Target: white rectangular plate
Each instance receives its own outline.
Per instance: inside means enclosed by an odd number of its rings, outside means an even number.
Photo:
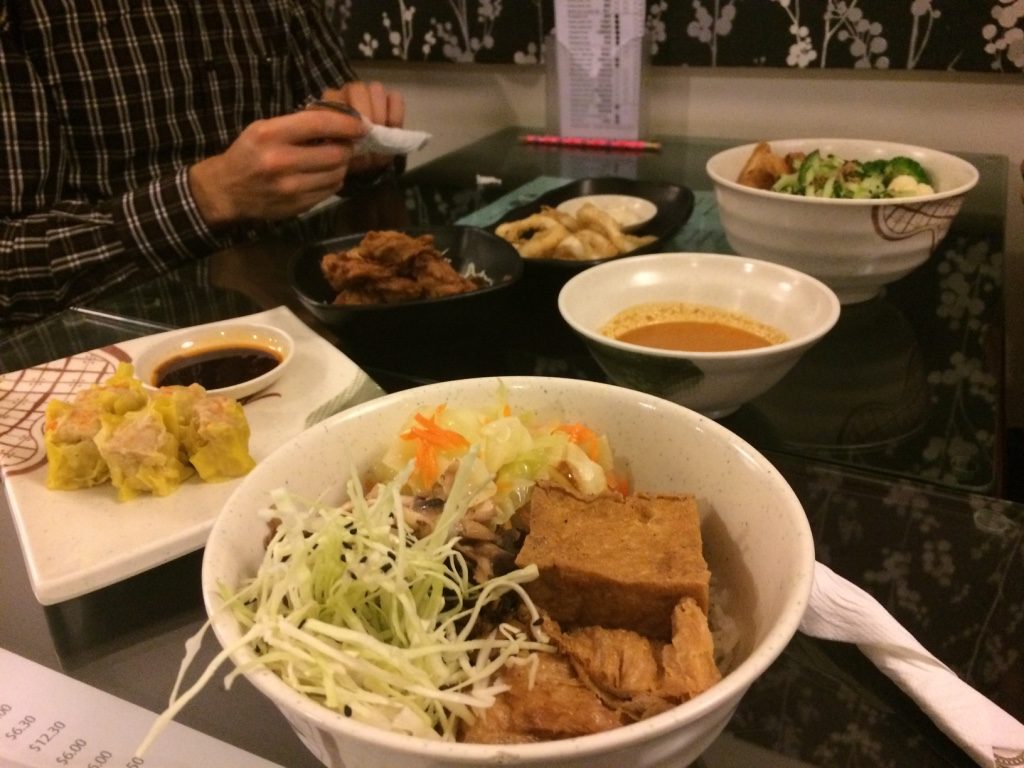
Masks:
[[[167,497],[143,496],[120,503],[111,484],[75,491],[52,491],[44,487],[47,469],[43,435],[44,411],[49,400],[63,398],[108,378],[120,361],[128,361],[162,333],[113,345],[0,376],[0,471],[35,595],[44,606],[71,599],[125,579],[202,547],[219,510],[241,480],[205,484],[195,476]],[[243,402],[251,430],[250,451],[257,463],[298,432],[344,408],[383,394],[381,389],[345,355],[306,326],[287,308],[279,307],[244,319],[279,327],[292,335],[297,345],[294,361],[275,384]]]

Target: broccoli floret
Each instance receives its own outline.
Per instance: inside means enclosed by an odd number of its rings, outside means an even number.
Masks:
[[[867,161],[860,164],[862,177],[878,176],[882,178],[885,174],[888,161],[880,158],[875,160]]]
[[[888,161],[885,166],[884,179],[887,185],[895,177],[903,175],[909,176],[919,183],[927,184],[931,185],[931,180],[928,174],[922,166],[915,160],[911,158],[903,156],[897,156]]]

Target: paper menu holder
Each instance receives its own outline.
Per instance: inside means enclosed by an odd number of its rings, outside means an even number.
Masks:
[[[544,54],[546,86],[545,131],[553,135],[607,139],[643,139],[649,134],[649,87],[651,60],[649,36],[645,34],[628,39],[598,67],[594,66],[595,50],[575,51],[557,37],[557,30],[544,39]]]

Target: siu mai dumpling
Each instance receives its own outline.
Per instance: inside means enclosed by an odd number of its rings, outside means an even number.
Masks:
[[[188,386],[173,386],[163,387],[152,395],[151,402],[154,409],[162,416],[166,428],[178,440],[180,447],[180,457],[183,462],[189,463],[188,447],[193,441],[193,435],[196,429],[196,404],[207,397],[206,391],[200,384],[192,384]]]
[[[124,414],[144,407],[148,398],[139,380],[134,377],[134,369],[129,363],[120,363],[114,373],[101,383],[75,393],[68,401],[54,399],[48,403],[45,416],[44,441],[48,463],[46,486],[53,490],[73,490],[103,484],[111,475],[94,441],[101,428],[101,417],[109,416],[119,420]]]
[[[100,384],[78,393],[74,399],[78,404],[92,406],[102,413],[114,414],[119,416],[145,407],[149,398],[139,379],[134,376],[134,369],[131,364],[122,362],[118,364],[114,374]]]
[[[191,427],[182,438],[190,461],[204,481],[212,482],[244,476],[256,465],[249,451],[250,428],[242,406],[235,400],[229,397],[208,395],[194,403]]]
[[[179,454],[180,444],[164,423],[162,415],[150,405],[143,409],[130,412],[121,417],[107,414],[101,417],[102,426],[95,439],[98,450],[109,468],[111,481],[118,490],[118,498],[123,501],[131,499],[143,491],[162,496],[170,494],[192,473],[191,467],[181,461]]]
[[[93,439],[100,429],[100,413],[93,407],[88,408],[58,400],[51,400],[47,406],[45,416],[44,441],[48,464],[46,480],[46,487],[52,490],[74,490],[104,483],[109,477],[109,471]]]

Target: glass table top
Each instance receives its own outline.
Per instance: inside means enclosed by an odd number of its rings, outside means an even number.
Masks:
[[[793,486],[812,523],[818,559],[871,593],[939,658],[1017,718],[1024,717],[1021,607],[1024,603],[1024,506],[1001,499],[1003,291],[1001,268],[1007,160],[992,156],[971,156],[983,179],[935,257],[872,301],[844,307],[839,325],[775,388],[722,421],[764,452]],[[539,179],[614,175],[684,184],[696,193],[695,213],[673,240],[674,249],[727,251],[703,169],[708,156],[729,142],[663,137],[662,153],[624,154],[523,146],[511,128],[412,170],[394,184],[380,186],[276,231],[259,242],[237,246],[177,271],[0,337],[0,372],[12,371],[147,334],[287,305],[389,391],[445,378],[532,373],[603,380],[603,373],[556,313],[557,280],[525,279],[504,293],[485,323],[457,322],[445,328],[383,323],[326,328],[305,310],[289,286],[288,259],[306,243],[364,229],[456,223]],[[799,635],[748,693],[726,731],[697,763],[702,766],[967,766],[973,764],[914,704],[854,648]],[[200,551],[83,597],[43,608],[33,599],[11,517],[0,508],[0,645],[157,712],[165,705],[188,637],[204,623],[199,586]],[[212,684],[178,717],[184,723],[286,766],[317,766],[274,708],[242,678],[227,692]],[[217,652],[210,637],[199,655],[199,664]]]
[[[566,274],[529,269],[512,289],[495,294],[484,320],[454,317],[443,327],[383,319],[351,322],[342,328],[325,328],[304,309],[289,286],[288,259],[305,243],[366,229],[478,221],[479,210],[524,198],[517,190],[536,186],[538,181],[612,175],[685,185],[695,193],[694,214],[666,246],[666,250],[732,252],[721,229],[704,162],[727,141],[665,139],[660,153],[615,153],[523,146],[511,128],[415,169],[395,184],[374,188],[303,221],[282,227],[266,240],[229,249],[211,259],[15,333],[0,342],[0,370],[12,370],[106,343],[108,339],[228,317],[287,303],[389,390],[449,378],[514,374],[566,376],[605,380],[604,374],[557,312],[556,298]],[[1004,342],[1002,254],[1007,160],[996,156],[968,155],[982,175],[944,242],[929,261],[870,301],[845,305],[836,327],[775,387],[721,422],[757,447],[998,496],[1002,488]]]

